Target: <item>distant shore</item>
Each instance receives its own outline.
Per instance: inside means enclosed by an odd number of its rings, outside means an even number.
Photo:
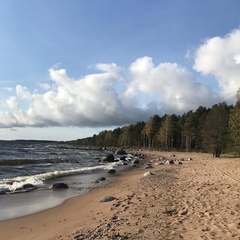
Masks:
[[[104,186],[95,188],[86,194],[68,200],[61,205],[38,213],[15,219],[0,222],[1,239],[7,239],[30,240],[37,239],[41,240],[94,239],[137,239],[239,239],[240,235],[240,158],[213,158],[210,154],[192,153],[175,153],[152,151],[143,151],[153,167],[145,170],[144,166],[134,167],[132,171],[128,171],[114,181]],[[178,162],[180,158],[183,164],[169,164],[159,165],[160,157]],[[113,196],[114,200],[107,202],[99,202],[99,200],[107,196]],[[146,177],[142,175],[147,172],[151,172]]]

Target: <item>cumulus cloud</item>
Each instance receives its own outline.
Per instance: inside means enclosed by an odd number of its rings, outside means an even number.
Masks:
[[[223,37],[215,37],[204,41],[202,45],[196,50],[195,59],[194,69],[206,75],[213,75],[216,79],[218,83],[221,92],[220,93],[224,99],[228,99],[234,101],[235,97],[237,91],[240,86],[240,82],[239,78],[240,74],[240,29],[237,29],[228,34]]]
[[[136,60],[136,61],[130,65],[131,81],[125,93],[125,98],[140,97],[137,101],[141,101],[141,98],[145,100],[145,103],[152,101],[158,102],[158,105],[164,113],[182,113],[191,109],[196,109],[199,105],[210,106],[209,104],[216,102],[218,96],[211,90],[210,86],[197,82],[189,71],[185,68],[175,63],[161,63],[155,67],[150,57],[145,57]]]
[[[152,58],[147,56],[136,59],[126,70],[114,63],[108,64],[99,63],[95,66],[98,72],[77,79],[69,78],[66,69],[58,69],[54,67],[49,69],[50,82],[43,81],[39,84],[41,91],[37,89],[32,90],[20,84],[13,89],[5,88],[8,95],[8,99],[1,98],[0,111],[0,127],[21,127],[30,126],[34,127],[63,126],[95,127],[116,126],[144,121],[154,114],[181,114],[190,110],[194,110],[201,106],[211,107],[213,104],[234,99],[237,90],[240,86],[240,30],[236,30],[223,37],[216,37],[206,40],[196,49],[193,69],[205,75],[210,75],[214,76],[221,92],[215,93],[210,85],[199,82],[194,76],[193,72],[176,63],[165,62],[155,65]]]
[[[1,127],[30,126],[40,127],[47,126],[86,126],[90,127],[99,126],[114,126],[132,123],[147,119],[154,114],[171,113],[182,113],[191,109],[195,109],[200,105],[205,105],[210,103],[216,101],[216,97],[209,86],[196,82],[191,73],[186,69],[175,63],[160,63],[156,67],[150,57],[144,57],[138,59],[130,65],[129,69],[126,69],[128,78],[124,78],[122,73],[123,69],[115,64],[97,64],[96,68],[101,72],[87,75],[79,79],[73,79],[69,77],[65,69],[49,69],[51,84],[46,83],[47,87],[44,93],[40,93],[36,90],[31,92],[26,86],[17,85],[15,89],[15,95],[8,98],[5,105],[8,111],[1,111]]]

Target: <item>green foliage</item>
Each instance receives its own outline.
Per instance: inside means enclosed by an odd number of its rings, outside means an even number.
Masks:
[[[229,126],[231,141],[232,139],[233,148],[239,155],[240,153],[240,90],[238,90],[237,95],[237,99],[236,106],[231,110],[229,122]]]
[[[223,149],[227,146],[228,135],[229,129],[228,127],[230,111],[226,103],[225,102],[217,104],[213,106],[209,113],[207,114],[203,129],[202,134],[204,141],[204,146],[208,151],[212,151],[214,156],[219,158],[221,154]]]
[[[174,114],[170,115],[165,115],[161,117],[159,115],[155,115],[149,118],[147,122],[142,121],[137,123],[117,128],[113,130],[106,130],[87,138],[79,139],[75,141],[71,141],[72,144],[87,146],[94,146],[103,147],[107,146],[124,147],[140,147],[157,148],[167,150],[177,149],[183,151],[196,151],[213,152],[214,156],[218,157],[225,151],[240,153],[240,91],[239,89],[236,96],[237,101],[235,106],[228,106],[225,102],[213,105],[210,109],[201,106],[200,105],[196,111],[190,111],[180,116]]]
[[[168,150],[170,150],[172,148],[173,138],[173,132],[174,128],[173,123],[173,117],[168,115],[165,115],[163,118],[161,126],[158,133],[158,137],[159,141],[161,144],[161,149]]]

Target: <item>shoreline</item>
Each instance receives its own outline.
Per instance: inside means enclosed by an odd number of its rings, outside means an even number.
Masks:
[[[194,161],[185,161],[180,165],[155,165],[155,161],[161,156],[169,158],[170,152],[142,151],[152,163],[153,169],[145,169],[141,166],[126,172],[115,180],[106,185],[94,188],[86,194],[69,199],[59,206],[30,215],[0,222],[1,237],[5,239],[32,240],[47,240],[113,239],[119,238],[126,239],[239,239],[240,235],[240,158],[225,158],[215,159],[210,154],[192,153],[175,153],[177,158],[187,158],[191,157]],[[100,203],[99,200],[107,196],[115,196],[115,200],[108,202]],[[150,171],[155,174],[143,178],[143,174]]]
[[[107,170],[100,171],[96,172],[91,172],[83,174],[76,174],[48,180],[47,179],[44,184],[45,185],[31,191],[23,192],[15,192],[8,193],[1,195],[0,202],[1,209],[0,210],[0,222],[33,214],[58,206],[62,204],[67,200],[71,198],[85,194],[94,188],[105,185],[114,180],[120,175],[128,168],[131,168],[130,164],[126,166],[122,165],[123,166],[114,166],[117,172],[114,174],[109,174]],[[68,188],[63,190],[54,190],[50,189],[51,184],[62,182],[68,185]],[[105,180],[97,180],[103,178]]]
[[[74,228],[75,224],[83,223],[90,227],[92,220],[96,214],[90,209],[94,209],[96,204],[100,206],[100,209],[109,203],[103,203],[101,207],[98,200],[110,194],[117,196],[120,194],[114,186],[119,179],[126,181],[125,176],[129,179],[137,180],[132,177],[138,175],[138,171],[143,169],[133,168],[135,169],[128,169],[124,174],[119,176],[115,179],[102,186],[97,186],[84,194],[73,197],[66,200],[61,204],[35,213],[24,216],[19,217],[6,220],[0,221],[0,228],[1,236],[5,239],[31,240],[34,239],[59,239],[63,236],[57,236],[60,228],[65,227],[64,233],[68,229]],[[79,219],[79,216],[83,217],[85,219]],[[133,175],[129,178],[128,175]],[[65,239],[66,239],[65,237],[61,239]]]

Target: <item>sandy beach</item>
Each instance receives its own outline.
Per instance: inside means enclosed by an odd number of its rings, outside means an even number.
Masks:
[[[145,169],[143,165],[134,168],[116,180],[104,186],[93,189],[87,194],[70,199],[61,205],[38,213],[10,220],[0,222],[1,239],[28,240],[65,240],[96,239],[167,239],[171,240],[186,239],[240,239],[240,159],[227,157],[213,158],[211,154],[145,151],[148,160],[154,168]],[[177,160],[175,163],[180,159],[182,164],[167,164],[159,165],[160,157]],[[114,200],[107,202],[98,202],[106,196],[113,196]],[[147,176],[142,175],[147,172],[152,172]],[[170,157],[171,153],[176,156]]]

